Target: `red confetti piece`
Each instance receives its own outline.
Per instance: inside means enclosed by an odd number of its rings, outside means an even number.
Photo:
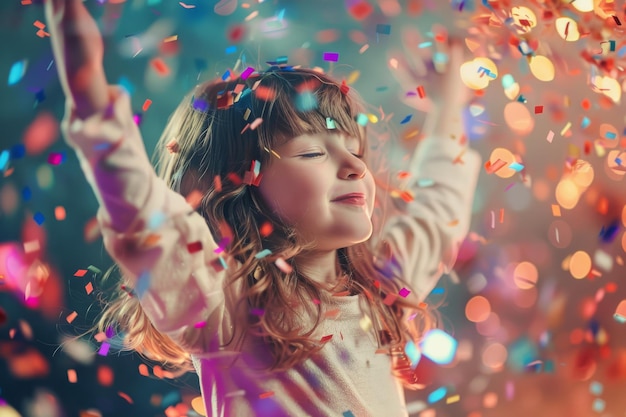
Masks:
[[[263,223],[259,231],[259,232],[262,237],[266,237],[270,235],[273,231],[273,226],[270,222],[267,222]]]
[[[146,99],[143,104],[142,109],[144,112],[148,110],[152,103],[152,100],[148,99]]]
[[[417,89],[418,96],[423,99],[426,95],[425,94],[424,87],[422,86],[418,86]]]
[[[74,276],[77,277],[81,277],[85,276],[85,274],[89,271],[85,269],[81,269],[76,272],[75,272]]]
[[[195,253],[201,251],[203,246],[202,247],[202,242],[198,241],[196,242],[194,242],[187,244],[187,249],[189,253]]]
[[[543,112],[543,106],[539,105],[541,106],[535,106],[534,111],[535,114],[542,114]]]
[[[270,398],[270,397],[274,396],[274,392],[272,391],[266,391],[268,392],[261,393],[259,396],[260,399]]]
[[[373,7],[366,1],[360,1],[350,7],[348,11],[353,18],[358,21],[366,19],[373,11]]]
[[[245,28],[245,26],[241,25],[236,25],[228,29],[227,37],[228,39],[231,43],[238,43],[242,41],[246,33]]]
[[[221,177],[218,175],[217,174],[214,178],[214,185],[215,189],[217,192],[221,192],[222,190],[222,186]]]
[[[332,335],[327,335],[322,337],[321,340],[322,344],[323,343],[330,341],[332,339],[333,335],[331,334]]]
[[[236,173],[232,173],[232,172],[228,174],[227,177],[235,186],[238,186],[242,184],[242,179]]]
[[[165,62],[161,59],[161,58],[157,57],[150,61],[151,66],[152,66],[159,75],[163,76],[167,76],[170,72],[169,68]]]

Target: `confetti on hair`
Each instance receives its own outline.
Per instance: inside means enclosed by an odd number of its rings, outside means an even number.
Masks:
[[[256,118],[250,125],[250,129],[253,130],[254,130],[259,126],[260,126],[263,121],[263,119],[261,118]]]
[[[107,356],[110,348],[110,344],[106,342],[103,342],[100,347],[99,352],[98,350],[98,355],[103,356]]]
[[[362,113],[359,113],[356,117],[356,121],[359,125],[364,127],[367,126],[369,120],[367,115]]]
[[[293,269],[282,257],[278,257],[280,258],[276,259],[275,264],[281,271],[287,274],[291,273]]]
[[[178,141],[175,139],[173,139],[169,141],[165,147],[169,153],[178,153],[179,151]]]
[[[256,98],[263,101],[267,101],[269,102],[274,100],[275,98],[275,91],[271,88],[264,86],[255,84],[257,88],[253,88],[254,93]]]
[[[322,337],[320,341],[322,342],[320,343],[325,343],[329,341],[333,338],[333,337],[332,333],[331,335],[327,335]]]
[[[264,249],[254,255],[255,259],[261,259],[265,257],[270,255],[272,253],[270,249]]]
[[[201,203],[204,196],[204,194],[200,191],[196,189],[193,189],[185,198],[186,202],[195,210]]]
[[[259,230],[259,232],[262,237],[266,237],[270,235],[273,231],[273,226],[271,222],[267,221],[262,224]]]
[[[213,267],[216,272],[220,272],[229,268],[225,261],[221,256],[218,256],[218,257],[210,262],[211,266]]]
[[[335,129],[336,129],[336,125],[334,120],[332,118],[328,117],[326,117],[326,128],[330,130]]]
[[[403,287],[399,292],[399,295],[404,298],[405,298],[412,292],[406,288]]]

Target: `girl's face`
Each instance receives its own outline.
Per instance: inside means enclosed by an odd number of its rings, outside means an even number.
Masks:
[[[269,163],[262,167],[262,175],[259,190],[266,204],[284,221],[295,228],[301,237],[307,242],[315,241],[317,250],[332,250],[353,245],[367,240],[372,232],[371,216],[373,211],[375,192],[374,178],[364,162],[359,157],[362,153],[360,139],[336,133],[323,132],[299,136],[274,149],[281,158],[272,157]],[[337,199],[348,194],[355,194],[354,198]]]

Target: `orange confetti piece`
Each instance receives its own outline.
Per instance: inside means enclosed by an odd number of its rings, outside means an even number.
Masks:
[[[129,395],[125,393],[120,391],[118,394],[121,398],[125,399],[129,404],[133,404],[133,400],[132,399]]]
[[[69,383],[76,383],[77,381],[77,374],[75,370],[73,369],[68,369],[67,374]]]
[[[271,88],[260,85],[256,87],[255,92],[255,97],[260,100],[267,101],[273,101],[275,98],[275,91]]]
[[[93,291],[93,285],[90,281],[85,287],[86,292],[89,296]]]
[[[558,205],[553,204],[551,207],[552,207],[552,213],[554,217],[561,217],[561,213],[560,206]]]
[[[148,99],[146,99],[143,104],[142,109],[144,112],[148,110],[152,103],[152,100]]]
[[[420,86],[417,87],[417,92],[419,97],[423,99],[426,95],[424,89],[424,87],[420,85]]]
[[[221,177],[218,175],[217,174],[214,178],[214,185],[215,189],[217,192],[221,192],[222,190],[222,186]]]
[[[270,397],[274,396],[274,392],[272,391],[266,391],[268,392],[261,393],[259,396],[260,399],[270,398]]]
[[[68,323],[72,323],[77,316],[79,314],[75,311],[71,312],[66,318],[66,320]]]
[[[58,221],[62,221],[66,219],[66,211],[64,207],[62,206],[56,206],[54,211],[55,219]]]
[[[32,24],[39,29],[43,29],[47,26],[44,23],[38,20],[37,20]]]
[[[149,370],[147,365],[145,364],[140,364],[138,368],[139,369],[139,373],[140,375],[148,377],[149,375]]]

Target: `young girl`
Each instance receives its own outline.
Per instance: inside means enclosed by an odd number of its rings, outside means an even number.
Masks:
[[[207,416],[407,416],[402,386],[419,387],[423,382],[405,353],[405,345],[433,326],[430,312],[422,302],[442,274],[453,266],[458,248],[469,228],[470,210],[481,159],[463,143],[460,114],[442,114],[412,163],[420,166],[410,189],[414,199],[401,207],[404,213],[391,217],[374,233],[375,181],[367,166],[366,129],[360,102],[351,89],[318,72],[277,65],[264,72],[245,72],[228,80],[203,83],[186,96],[171,117],[157,147],[158,177],[147,157],[138,128],[133,120],[129,96],[120,88],[107,85],[102,66],[102,42],[97,27],[80,0],[48,0],[46,10],[59,76],[68,102],[62,132],[75,151],[100,203],[98,218],[106,248],[121,269],[124,280],[106,307],[98,326],[110,337],[120,334],[127,347],[170,365],[183,367],[191,362],[198,374]],[[435,181],[430,187],[416,188],[418,177]]]

